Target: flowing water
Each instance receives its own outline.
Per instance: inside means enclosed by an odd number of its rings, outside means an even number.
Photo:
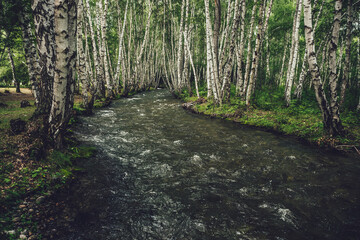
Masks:
[[[110,107],[96,111],[94,116],[81,118],[81,122],[75,132],[79,140],[85,144],[96,146],[99,150],[96,157],[80,163],[86,172],[69,191],[76,216],[69,231],[64,231],[62,239],[249,239],[360,239],[360,208],[359,204],[360,172],[359,160],[307,146],[293,139],[237,125],[230,122],[211,119],[189,113],[182,109],[179,101],[174,99],[164,89],[137,95],[131,98],[115,101]]]

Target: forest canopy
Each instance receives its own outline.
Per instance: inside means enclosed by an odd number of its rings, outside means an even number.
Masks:
[[[50,135],[59,148],[62,144],[63,133],[71,116],[75,91],[81,94],[83,107],[90,113],[96,99],[126,96],[133,92],[146,90],[152,87],[164,86],[175,96],[186,95],[213,101],[214,105],[221,106],[235,100],[249,107],[254,105],[269,108],[274,107],[260,99],[277,99],[275,105],[286,108],[303,101],[313,103],[321,112],[325,131],[331,136],[344,135],[344,130],[340,116],[342,112],[360,111],[360,95],[359,86],[360,67],[359,54],[360,50],[359,1],[323,0],[229,0],[225,1],[191,0],[134,1],[102,0],[36,0],[32,1],[6,0],[0,2],[0,85],[14,85],[19,89],[20,85],[31,87],[37,106],[36,115],[47,115]]]

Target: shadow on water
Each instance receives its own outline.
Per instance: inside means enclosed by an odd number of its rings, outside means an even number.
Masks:
[[[359,239],[360,234],[359,221],[359,203],[360,169],[358,160],[306,146],[292,139],[257,130],[237,126],[229,122],[209,119],[188,113],[181,108],[180,103],[163,90],[136,95],[135,97],[114,102],[111,107],[97,111],[94,116],[84,118],[75,131],[78,139],[85,144],[94,145],[100,150],[95,157],[79,163],[86,171],[66,193],[67,199],[69,224],[62,226],[61,239]]]

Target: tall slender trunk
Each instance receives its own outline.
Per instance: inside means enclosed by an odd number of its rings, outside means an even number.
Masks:
[[[286,105],[288,106],[290,105],[291,97],[291,92],[294,80],[295,74],[296,65],[298,56],[299,44],[299,37],[300,19],[302,8],[302,0],[298,0],[297,7],[297,12],[295,16],[296,16],[295,27],[294,29],[295,31],[293,35],[293,50],[292,59],[290,59],[291,64],[289,64],[290,68],[288,70],[289,73],[286,82],[285,93],[285,97]]]
[[[219,58],[219,39],[221,23],[221,5],[220,0],[214,0],[215,11],[214,14],[214,28],[212,36],[213,36],[213,46],[212,44],[213,50],[213,56],[215,75],[216,79],[220,84],[220,77]]]
[[[249,32],[248,37],[248,46],[246,64],[245,71],[245,75],[243,87],[241,94],[242,99],[244,99],[246,95],[246,93],[248,86],[248,82],[251,63],[252,44],[252,38],[254,29],[254,25],[257,5],[257,0],[254,0],[253,4],[252,14],[251,16]]]
[[[268,35],[266,38],[266,48],[265,46],[266,52],[266,81],[269,81],[270,75],[271,74],[270,71],[270,55],[269,40]]]
[[[82,88],[82,103],[84,107],[88,110],[89,110],[88,91],[89,87],[89,83],[87,78],[86,67],[86,58],[83,46],[83,14],[83,0],[78,0],[77,13],[77,49],[78,59],[77,72],[78,80],[81,84]]]
[[[283,84],[283,76],[284,72],[285,64],[287,54],[288,46],[287,48],[288,42],[288,34],[286,34],[285,38],[286,38],[284,46],[284,50],[282,62],[280,73],[278,79],[278,84],[279,86]]]
[[[179,37],[177,57],[177,78],[176,91],[180,92],[182,87],[182,72],[183,66],[182,62],[183,52],[183,32],[184,18],[184,14],[186,2],[185,0],[182,1],[181,14],[179,30]]]
[[[35,34],[37,43],[37,47],[39,56],[40,72],[40,81],[38,82],[39,100],[35,114],[48,114],[50,113],[52,94],[52,86],[54,78],[54,68],[55,58],[54,45],[55,41],[54,26],[54,0],[34,0],[32,6],[33,13],[34,17],[35,29]]]
[[[227,64],[225,68],[222,87],[221,90],[221,98],[225,98],[226,101],[229,101],[230,97],[230,83],[231,75],[233,67],[233,59],[235,51],[236,39],[236,35],[238,27],[240,22],[241,14],[241,9],[242,3],[238,4],[238,0],[236,0],[235,3],[235,10],[232,29],[231,33],[229,49]]]
[[[140,62],[143,56],[146,44],[147,44],[149,36],[150,25],[151,23],[150,19],[152,12],[152,7],[150,1],[149,4],[149,12],[147,20],[147,24],[145,30],[145,34],[138,54],[136,60],[136,62],[133,74],[133,82],[135,83],[138,78],[139,75],[138,68],[140,68]]]
[[[260,44],[259,45],[259,54],[257,64],[258,65],[261,58],[262,51],[260,51],[261,47],[262,49],[263,40],[264,42],[266,32],[267,32],[269,20],[272,8],[273,2],[273,0],[270,0],[266,11],[266,15],[264,15],[265,19],[265,22],[261,32]],[[257,65],[255,68],[254,78],[256,81],[259,68]],[[252,94],[255,88],[255,84],[254,84],[252,90]],[[265,3],[264,5],[264,11],[265,9]],[[255,81],[253,82],[255,83]]]
[[[308,73],[306,65],[307,53],[306,49],[305,48],[305,53],[302,60],[302,65],[300,74],[299,79],[298,85],[296,89],[294,94],[296,95],[297,99],[301,99],[302,95],[303,87],[306,75],[308,75]],[[316,20],[314,26],[314,30],[316,33],[316,30],[321,13],[322,13],[323,7],[325,0],[323,0],[317,15]]]
[[[309,67],[312,77],[312,81],[314,86],[316,99],[321,110],[323,119],[324,128],[331,136],[340,134],[339,129],[338,128],[334,128],[334,124],[332,123],[333,119],[331,115],[331,111],[324,92],[316,57],[314,41],[314,35],[312,23],[311,0],[304,0],[303,5],[304,3],[304,19],[305,33],[306,47],[308,55],[308,59]]]
[[[89,0],[85,0],[86,2],[86,10],[90,32],[91,42],[92,44],[93,58],[95,70],[94,79],[94,91],[92,94],[95,99],[99,89],[99,82],[101,78],[100,61],[98,52],[96,44],[95,35],[93,27],[93,22],[90,9]]]
[[[250,72],[249,81],[246,92],[246,105],[249,106],[250,104],[250,98],[254,87],[255,81],[255,73],[258,65],[259,57],[259,53],[262,36],[262,32],[264,17],[264,12],[266,1],[262,1],[264,2],[260,5],[259,13],[258,26],[257,36],[255,42],[255,48],[253,52],[252,59],[251,69]]]
[[[23,43],[25,55],[26,63],[29,75],[29,80],[31,84],[32,88],[32,93],[35,99],[35,105],[38,106],[39,104],[39,96],[40,96],[38,88],[38,83],[40,80],[40,69],[39,60],[35,44],[34,44],[31,24],[29,16],[22,10],[19,15],[19,20],[21,24],[21,27],[23,35]]]
[[[189,56],[190,63],[193,70],[193,71],[195,82],[196,93],[198,98],[200,97],[198,87],[198,81],[196,72],[193,61],[191,53],[189,44],[187,38],[186,39],[184,35],[186,49],[187,49]]]
[[[236,53],[237,55],[237,70],[238,74],[237,76],[236,91],[236,95],[239,96],[240,96],[242,87],[244,83],[243,76],[242,71],[243,73],[243,68],[242,64],[244,47],[244,43],[245,23],[246,5],[246,1],[242,1],[242,5],[241,7],[242,11],[241,16],[241,32],[239,45],[237,45],[237,49]]]
[[[120,9],[118,5],[118,12],[119,18],[118,22],[119,28],[118,32],[119,40],[119,44],[118,57],[114,81],[119,81],[120,69],[120,65],[122,57],[122,51],[123,53],[122,46],[123,48],[123,43],[125,28],[127,20],[127,14],[129,2],[129,0],[127,0],[125,11],[124,18],[121,31],[120,30],[120,25],[121,27],[120,20]]]
[[[189,0],[186,0],[185,14],[185,18],[184,22],[185,26],[184,31],[184,67],[182,75],[183,80],[185,85],[186,85],[187,89],[189,95],[192,96],[192,92],[191,87],[189,72],[189,53],[190,52],[186,51],[185,41],[188,41],[189,37],[189,13]]]
[[[102,99],[103,98],[106,97],[106,89],[104,65],[104,61],[103,60],[105,56],[104,55],[105,52],[103,51],[102,46],[103,41],[102,40],[102,15],[103,17],[102,9],[102,5],[101,1],[96,1],[96,13],[95,17],[96,25],[96,35],[99,51],[99,70],[98,77],[99,86],[98,84],[99,89],[98,93]]]
[[[16,77],[15,70],[15,66],[12,54],[10,47],[8,47],[8,55],[11,67],[12,73],[12,79],[13,77],[12,83],[16,88],[16,93],[20,93],[20,83]]]
[[[206,28],[206,35],[207,59],[207,63],[209,74],[208,72],[209,80],[209,84],[212,90],[212,94],[214,98],[215,103],[218,104],[220,101],[219,94],[219,90],[218,71],[215,70],[215,62],[214,57],[215,55],[213,46],[213,31],[212,31],[210,15],[209,10],[209,4],[208,0],[204,0],[205,6]]]
[[[108,56],[106,48],[107,38],[107,30],[106,32],[107,25],[107,21],[106,16],[107,18],[108,4],[108,0],[104,0],[104,5],[103,7],[102,0],[100,0],[99,2],[98,0],[100,12],[100,21],[101,41],[101,51],[102,61],[104,73],[105,81],[107,90],[106,93],[106,97],[109,98],[113,98],[114,96],[113,88],[113,84],[112,84],[109,71],[110,71],[108,61]]]
[[[340,26],[341,18],[342,0],[336,0],[335,5],[335,14],[334,18],[332,35],[330,43],[329,56],[329,66],[330,74],[329,78],[330,92],[330,108],[332,115],[332,127],[334,130],[334,134],[342,134],[343,129],[340,118],[339,111],[339,106],[337,93],[338,79],[337,72],[336,55],[339,38]]]
[[[72,59],[76,53],[75,45],[70,41],[75,41],[75,37],[73,34],[77,32],[74,28],[76,25],[76,5],[75,0],[55,0],[54,4],[55,14],[54,23],[55,21],[55,41],[56,45],[55,49],[56,55],[55,61],[54,90],[54,96],[52,102],[49,120],[50,126],[50,133],[55,143],[55,147],[59,149],[63,147],[63,136],[71,115],[72,103],[71,99],[73,95],[73,86],[74,80]]]
[[[344,69],[342,82],[341,86],[340,101],[339,105],[342,107],[344,103],[347,84],[349,82],[350,64],[351,51],[352,33],[351,35],[352,27],[352,0],[348,0],[347,19],[346,39],[346,49],[345,64]]]

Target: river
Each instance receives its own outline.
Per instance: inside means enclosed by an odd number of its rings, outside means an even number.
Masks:
[[[357,159],[305,145],[294,139],[238,125],[233,123],[192,114],[182,109],[180,101],[175,99],[165,90],[158,90],[115,101],[110,107],[98,110],[90,117],[83,117],[75,130],[76,137],[84,144],[94,146],[99,149],[95,157],[79,163],[85,172],[67,193],[74,216],[70,227],[63,228],[60,239],[202,239],[360,239],[360,203],[359,199],[360,179],[360,165]]]

